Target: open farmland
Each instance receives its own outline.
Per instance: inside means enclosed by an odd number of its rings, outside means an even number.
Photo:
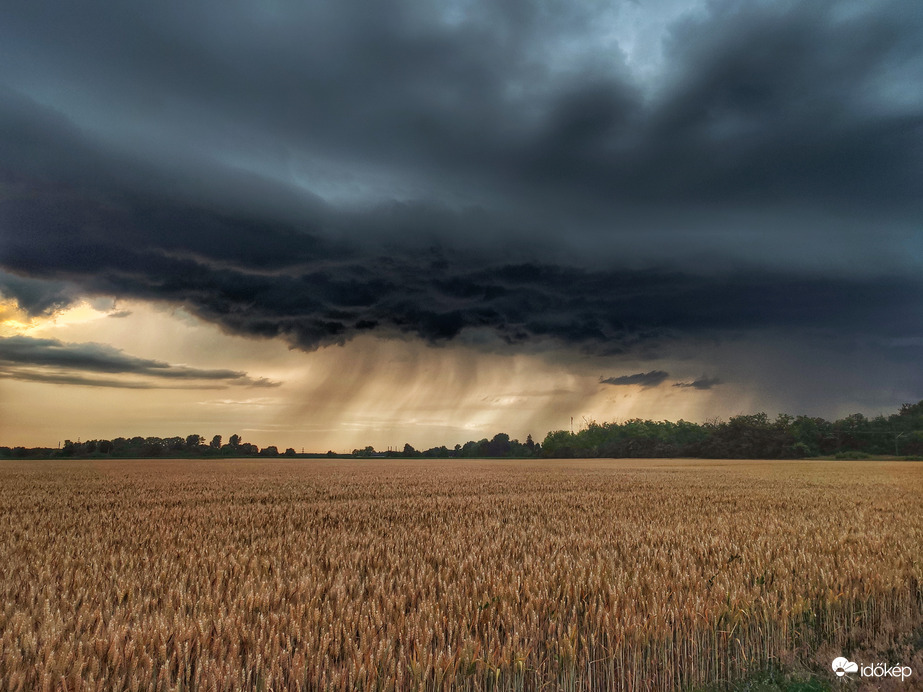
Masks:
[[[794,662],[822,671],[836,655],[867,652],[867,660],[903,662],[923,676],[923,658],[908,636],[923,625],[923,464],[908,462],[564,461],[225,461],[132,460],[0,463],[0,686],[3,690],[76,689],[235,690],[481,688],[675,690],[739,678],[755,670]]]

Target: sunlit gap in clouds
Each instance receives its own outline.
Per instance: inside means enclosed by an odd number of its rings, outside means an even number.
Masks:
[[[0,295],[0,336],[28,335],[42,332],[50,327],[65,327],[69,325],[91,322],[112,315],[120,315],[120,311],[101,309],[88,301],[81,301],[64,309],[56,311],[48,315],[29,315],[26,311],[21,309],[15,300],[4,299]]]

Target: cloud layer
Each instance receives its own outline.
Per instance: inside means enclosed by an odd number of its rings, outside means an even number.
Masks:
[[[173,303],[233,334],[283,339],[304,350],[347,341],[361,333],[418,337],[436,345],[458,340],[488,348],[542,348],[549,343],[582,353],[658,358],[688,340],[734,339],[745,332],[774,332],[839,346],[870,338],[917,339],[923,312],[920,180],[923,176],[922,11],[903,2],[674,2],[657,9],[628,2],[603,7],[552,1],[499,3],[343,2],[323,7],[293,3],[220,5],[199,1],[130,6],[91,1],[71,10],[43,1],[15,4],[0,27],[5,59],[0,71],[0,291],[32,314],[48,313],[87,294]],[[73,357],[77,370],[131,358],[31,344],[32,357]],[[180,370],[150,365],[146,377],[183,379]],[[718,380],[705,378],[676,385],[708,390]]]
[[[263,378],[253,379],[243,372],[218,369],[201,369],[127,355],[120,350],[104,344],[94,343],[65,343],[55,339],[14,336],[0,338],[0,377],[42,382],[142,389],[172,387],[217,388],[232,385],[271,387],[279,384]],[[85,377],[86,373],[112,375],[132,375],[143,379]]]

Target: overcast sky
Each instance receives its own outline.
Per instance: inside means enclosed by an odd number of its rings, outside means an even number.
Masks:
[[[570,418],[612,420],[633,416],[700,420],[762,410],[835,416],[858,410],[873,415],[923,398],[923,40],[923,5],[908,2],[634,1],[502,2],[94,2],[35,2],[7,4],[0,18],[0,444],[55,444],[62,437],[240,433],[250,442],[312,448],[450,443],[506,432],[519,437],[568,426]]]

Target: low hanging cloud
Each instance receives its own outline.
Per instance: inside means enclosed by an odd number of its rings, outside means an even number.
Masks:
[[[273,387],[281,384],[264,378],[252,378],[244,372],[225,369],[202,369],[132,356],[108,345],[95,343],[67,343],[54,339],[14,336],[0,338],[0,378],[92,386],[141,389],[160,388],[221,388],[233,385],[253,387]],[[150,379],[127,379],[87,377],[87,373],[138,377]]]
[[[86,377],[81,375],[64,372],[52,372],[22,368],[15,368],[11,369],[0,367],[0,379],[10,379],[20,381],[105,388],[141,390],[168,389],[203,389],[207,390],[224,389],[225,385],[187,383],[170,385],[150,381],[96,377]]]
[[[692,388],[698,390],[708,390],[722,383],[720,379],[704,377],[690,382],[678,382],[673,385],[674,387],[685,388]]]
[[[656,387],[663,383],[669,376],[668,372],[657,370],[644,373],[639,373],[628,375],[618,376],[601,379],[599,383],[620,386],[640,386],[643,388],[649,388]]]

